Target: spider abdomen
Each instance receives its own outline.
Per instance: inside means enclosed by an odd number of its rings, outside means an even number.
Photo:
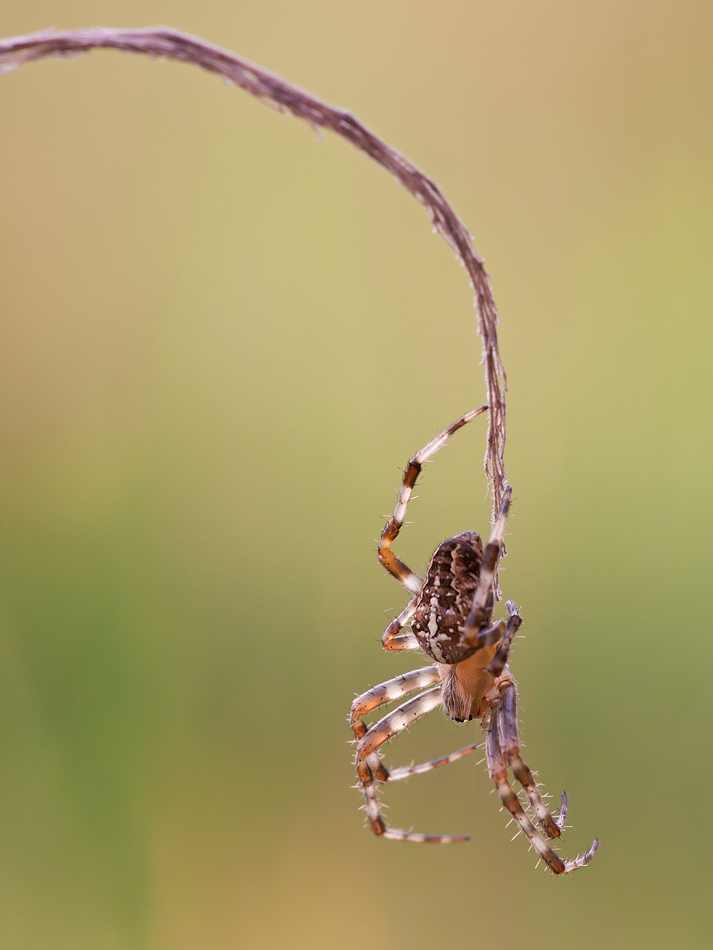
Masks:
[[[465,532],[443,542],[435,551],[428,566],[425,580],[419,596],[411,623],[412,630],[424,652],[439,663],[454,664],[461,662],[474,652],[473,648],[461,644],[461,635],[473,603],[473,598],[478,584],[483,554],[481,538],[475,532]],[[492,594],[486,610],[492,612]]]

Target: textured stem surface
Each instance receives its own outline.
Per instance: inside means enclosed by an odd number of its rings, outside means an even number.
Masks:
[[[507,480],[504,464],[504,449],[506,436],[505,375],[498,347],[496,306],[483,261],[475,251],[470,234],[435,182],[346,111],[327,104],[271,73],[227,51],[170,28],[125,29],[97,28],[67,31],[47,31],[0,41],[0,72],[9,71],[27,62],[51,56],[70,56],[97,48],[106,48],[187,62],[218,74],[252,95],[317,127],[333,131],[364,152],[392,174],[425,208],[435,229],[453,249],[467,271],[474,294],[479,330],[482,340],[489,415],[485,460],[485,470],[492,483],[494,521],[501,508]]]

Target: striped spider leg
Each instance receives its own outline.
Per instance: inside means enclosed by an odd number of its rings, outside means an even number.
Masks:
[[[436,664],[406,673],[365,692],[353,702],[350,723],[357,742],[356,769],[370,826],[377,836],[412,842],[452,843],[468,840],[468,836],[427,835],[390,828],[383,818],[376,784],[400,780],[453,762],[474,750],[475,745],[419,765],[389,770],[382,762],[379,747],[432,710],[440,707],[455,721],[478,719],[486,733],[485,747],[488,770],[505,807],[542,860],[556,874],[566,874],[590,862],[599,844],[596,839],[587,851],[573,860],[563,860],[545,840],[561,837],[567,812],[567,797],[563,794],[558,815],[551,815],[531,771],[521,757],[517,720],[517,689],[507,664],[511,647],[522,620],[513,601],[506,602],[508,618],[493,623],[493,577],[500,557],[512,491],[508,488],[486,548],[476,532],[464,532],[439,544],[422,579],[394,554],[391,546],[403,526],[408,504],[424,462],[436,453],[454,432],[488,409],[486,405],[463,416],[419,451],[407,466],[394,512],[382,532],[378,550],[379,561],[412,595],[407,607],[388,626],[381,641],[387,651],[422,650]],[[362,718],[377,708],[410,697],[369,727]],[[542,835],[526,812],[508,778],[510,770],[522,788]]]
[[[558,837],[563,829],[566,818],[568,803],[566,793],[562,794],[560,811],[556,819],[551,816],[543,800],[530,770],[521,758],[517,721],[517,696],[516,685],[510,674],[506,673],[497,678],[496,688],[500,696],[491,711],[486,736],[486,759],[490,777],[494,782],[505,808],[512,816],[538,855],[554,874],[565,874],[584,866],[591,860],[599,846],[599,840],[595,838],[589,849],[572,860],[564,860],[556,853],[539,833],[522,807],[519,799],[508,778],[508,769],[511,768],[516,779],[525,790],[538,821],[549,838]]]
[[[378,750],[382,744],[411,725],[428,712],[441,705],[439,668],[430,666],[401,675],[369,690],[357,698],[352,705],[350,723],[357,741],[356,770],[364,794],[366,814],[374,833],[387,838],[416,842],[448,843],[468,840],[468,836],[423,835],[390,828],[384,822],[377,794],[375,782],[396,781],[431,770],[459,759],[475,749],[478,745],[472,745],[450,755],[421,764],[389,770],[382,764]],[[394,701],[421,689],[425,689],[418,696],[405,702],[368,729],[362,717],[376,708]]]
[[[383,529],[378,548],[378,558],[386,568],[403,586],[414,594],[420,595],[423,584],[422,579],[394,554],[391,547],[403,524],[408,504],[418,477],[422,470],[423,463],[433,456],[447,441],[452,434],[476,417],[488,410],[488,406],[481,406],[462,417],[433,439],[411,459],[405,472],[394,513]]]

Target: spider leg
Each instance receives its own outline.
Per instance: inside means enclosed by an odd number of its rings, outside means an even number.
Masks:
[[[382,637],[383,648],[388,651],[410,651],[423,649],[413,633],[408,633],[398,636],[397,635],[410,620],[414,614],[417,601],[417,597],[413,597],[406,607],[387,627]]]
[[[530,771],[519,755],[519,744],[516,715],[516,692],[514,682],[510,680],[502,685],[501,697],[493,711],[486,736],[486,756],[489,773],[495,784],[505,807],[515,820],[539,856],[555,874],[568,873],[589,863],[600,843],[595,839],[588,851],[572,860],[563,861],[536,829],[525,812],[508,778],[508,767],[512,767],[515,777],[523,785],[538,818],[546,833],[553,837],[559,836],[566,812],[566,795],[562,800],[562,810],[557,821],[549,814]]]
[[[350,720],[352,730],[358,739],[369,731],[362,717],[380,706],[391,702],[416,690],[430,686],[439,681],[438,667],[432,666],[408,672],[369,690],[357,698],[352,705]],[[473,744],[458,751],[425,763],[388,770],[379,759],[378,753],[371,754],[368,760],[374,776],[380,781],[397,781],[421,774],[460,759],[477,748],[479,744]]]
[[[565,872],[565,864],[551,848],[530,821],[508,779],[508,764],[499,745],[498,732],[498,718],[497,707],[491,718],[486,737],[486,757],[490,776],[494,782],[505,807],[515,820],[538,854],[556,875]]]
[[[520,746],[517,722],[517,692],[514,682],[509,681],[501,689],[497,717],[498,739],[500,748],[515,777],[525,791],[539,822],[545,833],[550,838],[560,837],[566,815],[566,795],[562,800],[562,807],[557,820],[551,815],[544,801],[531,771],[520,755]]]
[[[502,620],[487,628],[480,630],[477,634],[470,630],[470,636],[465,628],[460,638],[460,644],[468,645],[475,652],[499,643],[498,649],[487,667],[487,671],[496,678],[501,675],[508,659],[512,643],[517,632],[522,623],[522,620],[513,601],[507,601],[506,606],[510,615],[507,624]]]
[[[380,773],[376,776],[382,781],[397,781],[409,778],[415,775],[419,775],[455,761],[476,750],[481,744],[476,743],[449,754],[418,765],[414,765],[392,769],[386,769],[384,765],[380,762],[380,772],[385,772],[386,776],[383,779]]]
[[[510,600],[506,602],[506,607],[510,616],[503,636],[496,653],[487,668],[490,673],[497,678],[501,675],[508,661],[510,650],[515,636],[522,623],[522,619],[518,612],[514,601]],[[477,640],[483,635],[479,634]]]
[[[434,455],[446,442],[453,433],[476,417],[487,410],[488,406],[482,406],[466,414],[433,439],[410,460],[405,473],[394,512],[384,528],[378,545],[378,558],[387,570],[405,587],[413,593],[418,594],[422,586],[422,579],[394,554],[391,547],[403,524],[408,504],[424,462]]]
[[[401,732],[427,713],[441,704],[440,685],[436,685],[408,701],[380,720],[359,739],[356,757],[357,774],[365,797],[366,814],[375,834],[386,838],[414,842],[449,843],[469,840],[467,836],[445,836],[427,835],[388,828],[383,819],[376,789],[375,780],[387,781],[392,775],[381,764],[378,752],[379,747],[395,735]],[[438,767],[432,763],[425,763],[422,767],[416,766],[413,773]],[[401,686],[405,693],[419,687],[410,683]],[[373,701],[375,706],[387,701],[374,696],[372,700],[365,700],[366,703]],[[406,778],[405,770],[395,770],[396,778]],[[443,761],[433,760],[438,764],[444,764],[455,759],[446,756]],[[438,668],[433,666],[431,675],[438,679]],[[422,674],[427,671],[413,671]],[[454,757],[461,757],[458,752]]]
[[[507,516],[511,502],[512,488],[508,487],[505,492],[503,504],[499,515],[492,530],[490,538],[483,555],[478,584],[473,599],[472,607],[464,627],[463,638],[468,642],[473,642],[484,625],[489,609],[488,601],[492,586],[493,578],[500,554],[506,525]]]
[[[356,698],[352,704],[350,716],[350,725],[356,738],[360,739],[367,733],[368,728],[361,717],[381,706],[387,704],[420,689],[431,686],[439,682],[439,675],[437,666],[431,666],[414,670],[398,676],[368,690]]]

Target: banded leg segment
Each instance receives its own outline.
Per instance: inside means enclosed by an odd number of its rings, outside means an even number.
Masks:
[[[479,582],[474,595],[472,608],[464,626],[463,638],[468,642],[473,642],[484,624],[489,607],[488,603],[493,581],[494,574],[501,551],[508,514],[511,502],[512,488],[508,486],[506,490],[500,514],[494,526],[488,543],[485,549],[480,570]]]
[[[407,606],[388,626],[382,637],[382,647],[388,651],[399,651],[420,650],[421,646],[413,633],[398,634],[411,619],[415,611],[417,598],[413,597]]]
[[[511,647],[517,631],[522,624],[522,620],[513,601],[507,601],[506,606],[510,616],[507,623],[501,621],[484,630],[480,630],[477,634],[473,631],[464,630],[460,642],[468,645],[476,651],[489,647],[499,642],[498,649],[487,668],[488,672],[496,678],[500,677],[508,660]]]
[[[503,803],[538,854],[555,874],[565,873],[565,864],[551,848],[530,821],[508,779],[508,764],[499,745],[498,732],[498,716],[496,708],[492,716],[486,737],[486,757],[490,777],[494,782]]]
[[[405,473],[394,512],[384,528],[378,545],[378,558],[387,570],[405,587],[413,593],[417,594],[421,591],[422,579],[392,552],[391,546],[398,535],[404,521],[408,504],[424,462],[434,455],[447,441],[452,434],[476,417],[487,410],[488,406],[482,406],[466,414],[433,439],[410,460]]]
[[[513,817],[533,848],[554,874],[565,874],[586,865],[593,857],[599,845],[598,839],[594,840],[588,851],[572,860],[564,861],[550,846],[534,826],[523,809],[518,797],[509,781],[508,774],[509,760],[501,745],[501,735],[507,735],[510,725],[506,711],[505,716],[505,726],[501,725],[502,704],[498,704],[493,711],[486,737],[486,757],[489,773],[495,784],[504,806]],[[561,819],[563,823],[566,812],[566,796],[563,796]],[[552,818],[559,835],[560,829]]]
[[[366,813],[374,833],[385,838],[422,843],[449,843],[469,840],[467,836],[426,835],[389,828],[384,821],[377,793],[375,781],[398,780],[455,760],[471,750],[466,750],[423,765],[398,769],[391,773],[381,764],[378,749],[391,738],[406,729],[424,715],[441,704],[440,685],[427,690],[399,707],[372,726],[359,740],[356,757],[357,774],[364,794]],[[436,678],[439,671],[434,667]]]
[[[520,755],[520,745],[517,721],[517,694],[515,684],[511,681],[502,687],[497,715],[498,741],[502,755],[525,792],[541,827],[549,838],[560,837],[566,817],[567,803],[566,794],[562,798],[562,803],[559,815],[555,819],[550,813],[539,790],[533,774]]]
[[[368,727],[363,721],[362,717],[375,709],[405,696],[420,689],[431,686],[439,682],[439,675],[437,666],[430,666],[405,673],[370,689],[355,699],[351,707],[350,724],[356,738],[360,739],[368,732]]]
[[[418,689],[425,688],[439,682],[439,674],[437,665],[409,672],[377,686],[363,694],[354,701],[351,712],[350,722],[353,734],[360,739],[369,730],[361,717],[382,705],[387,704]],[[424,763],[387,770],[376,752],[366,758],[374,775],[381,782],[402,780],[434,769],[458,760],[478,748],[480,744],[476,743],[448,755],[437,758]]]
[[[522,623],[522,619],[518,612],[514,601],[510,600],[506,602],[506,608],[509,614],[509,619],[501,642],[496,653],[488,667],[488,671],[495,677],[500,677],[508,661],[511,647],[516,634]]]
[[[381,762],[381,767],[386,773],[386,781],[397,781],[409,778],[415,775],[419,775],[455,761],[471,753],[480,747],[480,743],[475,743],[457,751],[447,755],[418,765],[414,765],[387,770]]]

